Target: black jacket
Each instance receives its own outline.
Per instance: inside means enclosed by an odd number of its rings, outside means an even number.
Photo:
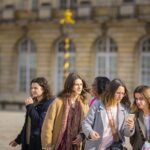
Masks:
[[[22,144],[22,150],[42,150],[41,145],[41,130],[42,126],[47,110],[49,106],[53,100],[53,99],[51,100],[43,100],[35,106],[32,104],[26,106],[26,110],[27,110],[26,114],[25,121],[24,125],[20,133],[15,140],[18,144]],[[31,119],[31,128],[30,139],[30,143],[28,146],[26,143],[26,134],[27,118],[29,115]]]

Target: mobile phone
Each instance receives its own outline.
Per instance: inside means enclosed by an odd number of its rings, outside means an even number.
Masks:
[[[135,115],[136,114],[128,114],[127,118],[129,119],[133,119],[134,121]]]

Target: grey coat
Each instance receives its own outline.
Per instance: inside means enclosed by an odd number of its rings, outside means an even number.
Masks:
[[[133,147],[133,150],[140,150],[142,148],[142,144],[143,145],[146,138],[146,128],[144,122],[143,114],[140,110],[137,114],[136,112],[136,117],[135,128],[135,132],[131,138],[130,137],[130,142]]]
[[[88,113],[86,118],[85,119],[82,123],[82,129],[87,139],[86,142],[85,146],[85,150],[99,150],[99,145],[101,144],[104,130],[104,127],[106,123],[106,114],[107,116],[106,110],[102,102],[97,100],[91,107]],[[128,110],[127,109],[124,105],[120,104],[118,106],[118,134],[121,140],[124,142],[125,140],[124,136],[131,136],[134,132],[134,130],[130,131],[124,123],[125,119],[125,118],[128,114]],[[88,138],[91,131],[92,132],[93,130],[99,133],[100,137],[98,140],[93,141]]]

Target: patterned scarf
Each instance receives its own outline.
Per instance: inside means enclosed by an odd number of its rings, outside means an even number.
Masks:
[[[79,150],[79,145],[73,145],[72,142],[76,137],[79,133],[81,126],[80,127],[81,119],[81,109],[80,102],[78,101],[76,101],[74,109],[71,105],[70,102],[70,100],[68,99],[66,100],[65,101],[65,110],[62,123],[62,127],[59,135],[58,141],[56,146],[56,150]]]

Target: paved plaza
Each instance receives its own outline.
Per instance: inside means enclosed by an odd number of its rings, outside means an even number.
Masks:
[[[9,111],[0,111],[0,121],[1,119],[0,124],[0,150],[19,150],[21,149],[20,146],[18,146],[15,148],[13,148],[9,146],[9,142],[15,138],[20,131],[22,127],[24,121],[25,113],[25,112],[21,111],[23,112]]]
[[[9,146],[9,142],[15,138],[20,131],[24,122],[25,112],[23,111],[0,111],[0,121],[1,119],[0,126],[0,150],[19,150],[21,149],[20,146],[18,146],[15,148],[13,148]],[[129,145],[128,143],[128,150],[132,150],[131,149]]]

